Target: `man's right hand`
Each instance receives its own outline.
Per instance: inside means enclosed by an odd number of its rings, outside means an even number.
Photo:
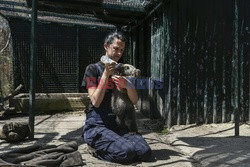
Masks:
[[[110,63],[105,64],[105,69],[103,75],[105,75],[105,77],[108,77],[113,74],[114,71],[116,67],[116,63],[114,62]]]

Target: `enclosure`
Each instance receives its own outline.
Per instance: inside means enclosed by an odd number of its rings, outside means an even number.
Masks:
[[[36,100],[35,111],[38,113],[43,114],[48,112],[51,113],[63,112],[72,111],[81,111],[85,110],[89,102],[88,94],[84,93],[36,93]],[[10,102],[10,106],[14,107],[18,110],[25,114],[29,114],[29,94],[25,93],[21,93],[21,94],[15,96]]]
[[[80,83],[86,66],[97,61],[103,53],[103,40],[107,33],[114,30],[119,30],[124,32],[128,38],[127,49],[122,61],[132,64],[141,69],[144,80],[138,90],[140,99],[137,105],[141,112],[152,119],[162,118],[169,127],[176,124],[207,123],[216,123],[234,121],[234,112],[239,111],[241,121],[249,121],[250,113],[249,101],[250,92],[249,81],[250,71],[249,64],[250,60],[249,51],[249,29],[250,23],[248,6],[250,2],[246,0],[210,0],[206,1],[192,0],[137,0],[133,1],[117,0],[102,1],[74,0],[70,2],[66,0],[51,2],[44,0],[38,0],[38,31],[37,52],[36,93],[81,93]],[[0,12],[5,20],[5,27],[1,26],[1,33],[11,34],[11,41],[5,45],[1,43],[1,55],[1,92],[6,94],[7,90],[2,85],[8,83],[14,87],[20,84],[24,85],[23,93],[27,93],[29,88],[30,33],[31,29],[30,16],[31,9],[29,0],[2,0],[0,4]],[[12,60],[3,66],[4,59]],[[4,73],[9,75],[7,82]],[[6,34],[3,38],[8,39]]]

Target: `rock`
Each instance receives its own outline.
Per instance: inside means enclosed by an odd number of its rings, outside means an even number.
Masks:
[[[0,133],[0,139],[4,140],[11,143],[14,142],[18,142],[23,140],[27,137],[28,137],[30,133],[30,129],[28,123],[24,122],[10,122],[12,123],[7,123],[3,125],[2,130]]]

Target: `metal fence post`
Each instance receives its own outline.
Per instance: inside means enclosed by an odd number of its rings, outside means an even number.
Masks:
[[[31,48],[30,63],[30,80],[29,99],[29,124],[31,132],[29,138],[30,140],[34,139],[34,123],[35,109],[35,82],[36,64],[36,42],[37,32],[36,34],[37,28],[37,0],[32,0],[32,14],[31,33],[31,45],[30,50]]]

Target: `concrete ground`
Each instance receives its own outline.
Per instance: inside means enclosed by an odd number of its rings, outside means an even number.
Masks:
[[[162,135],[147,129],[143,126],[143,122],[149,120],[142,117],[138,117],[139,130],[150,145],[153,152],[153,157],[151,162],[141,162],[128,165],[122,165],[99,160],[93,157],[88,153],[86,144],[84,142],[81,137],[82,128],[85,118],[85,114],[82,112],[72,112],[70,113],[63,113],[51,115],[39,115],[35,117],[35,139],[32,141],[26,140],[22,142],[13,144],[0,140],[0,153],[2,153],[18,148],[29,146],[35,144],[54,144],[59,145],[71,141],[76,141],[79,146],[78,150],[81,154],[87,166],[94,166],[98,167],[111,166],[139,166],[137,167],[156,166],[187,167],[192,166],[238,166],[249,166],[250,162],[250,139],[250,124],[245,124],[240,126],[240,137],[233,137],[234,133],[233,124],[213,124],[198,126],[193,125],[185,126],[175,126],[171,128],[169,133]],[[5,122],[20,121],[28,121],[28,116],[19,116],[7,119],[0,120],[0,128]]]

